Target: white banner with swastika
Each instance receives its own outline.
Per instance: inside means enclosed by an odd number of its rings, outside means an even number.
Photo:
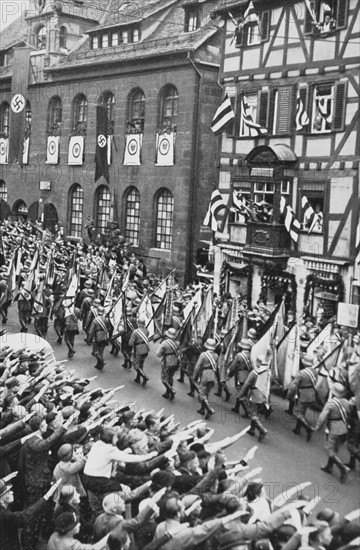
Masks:
[[[84,136],[71,136],[69,142],[68,161],[68,165],[83,165],[84,145]]]
[[[59,160],[59,152],[60,136],[48,136],[47,143],[47,154],[46,163],[49,164],[58,164]]]
[[[9,142],[8,138],[0,138],[0,164],[7,164],[8,162],[8,154]]]

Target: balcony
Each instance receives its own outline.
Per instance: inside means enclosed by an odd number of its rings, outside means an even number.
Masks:
[[[247,226],[246,243],[242,254],[250,259],[255,263],[262,264],[269,262],[274,262],[279,267],[286,262],[290,256],[291,248],[291,239],[289,234],[283,224],[254,222],[248,222]]]

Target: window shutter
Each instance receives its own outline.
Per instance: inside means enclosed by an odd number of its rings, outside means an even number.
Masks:
[[[237,27],[234,32],[235,34],[235,45],[238,46],[243,46],[245,33],[244,34],[244,30],[243,26],[242,28]]]
[[[269,135],[274,134],[274,117],[277,98],[277,89],[273,89],[269,91],[269,100],[267,127]]]
[[[292,98],[292,87],[282,87],[278,89],[278,106],[276,126],[276,134],[289,134],[289,123],[291,110]]]
[[[260,31],[261,41],[267,41],[269,38],[270,21],[270,17],[271,11],[267,10],[262,13],[260,24]]]
[[[333,116],[332,129],[336,131],[343,131],[345,123],[346,102],[347,96],[347,81],[342,81],[335,84],[334,101],[334,112]]]
[[[298,89],[298,94],[302,102],[304,109],[307,114],[309,118],[309,122],[311,119],[311,114],[309,111],[309,90],[308,85],[304,84],[306,85],[300,85]],[[309,123],[306,127],[305,125],[301,130],[295,130],[299,133],[302,132],[306,132],[306,129],[310,127],[310,121]],[[295,111],[295,117],[296,115],[296,109]],[[295,124],[295,129],[296,127],[296,122]]]
[[[313,31],[313,19],[306,5],[306,2],[304,2],[305,19],[304,20],[304,34],[311,34]],[[312,8],[315,12],[316,14],[316,6],[314,1],[311,1],[310,4]]]
[[[235,137],[235,122],[237,119],[237,113],[236,104],[237,104],[236,100],[236,96],[232,95],[234,96],[229,96],[232,108],[235,114],[235,118],[228,122],[227,126],[226,127],[226,136],[229,137]]]
[[[337,1],[336,22],[336,29],[346,28],[347,24],[347,16],[348,4],[348,0],[339,0]]]
[[[269,91],[268,89],[264,89],[259,92],[259,107],[258,122],[261,126],[263,128],[268,128],[268,122],[269,100]]]

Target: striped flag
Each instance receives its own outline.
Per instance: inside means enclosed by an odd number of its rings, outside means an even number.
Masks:
[[[296,103],[296,118],[295,116],[296,124],[296,130],[298,131],[302,130],[305,126],[309,124],[310,121],[303,102],[300,96],[299,91],[298,93]]]
[[[205,218],[203,224],[211,228],[214,232],[218,230],[218,225],[216,217],[219,211],[223,209],[228,209],[224,201],[220,192],[217,189],[213,191]]]
[[[232,107],[231,102],[227,94],[226,94],[221,104],[218,108],[215,114],[211,124],[211,128],[214,134],[217,135],[223,132],[229,122],[235,118],[235,114]]]
[[[242,23],[241,21],[241,26],[242,26],[250,21],[257,21],[258,25],[259,23],[259,18],[255,10],[252,0],[250,0],[250,1],[244,13]]]
[[[305,0],[305,3],[311,17],[315,25],[318,25],[318,23],[317,19],[316,14],[313,8],[310,0]]]
[[[292,239],[296,242],[298,241],[299,231],[300,233],[301,226],[300,222],[296,219],[296,215],[290,205],[287,204],[285,198],[281,196],[280,205],[280,211],[284,216],[284,224]]]
[[[306,196],[303,196],[302,199],[303,223],[308,226],[309,226],[308,233],[312,232],[317,224],[322,227],[323,219],[323,214],[320,212],[315,212],[308,200]]]
[[[242,119],[245,125],[249,128],[250,132],[250,136],[267,134],[268,132],[267,128],[263,128],[260,124],[256,123],[253,119],[252,113],[249,105],[247,97],[242,93],[242,106],[241,113]]]

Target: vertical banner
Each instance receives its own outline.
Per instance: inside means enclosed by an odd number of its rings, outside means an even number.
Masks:
[[[130,165],[128,166],[135,165],[141,165],[141,156],[142,138],[142,134],[130,134],[126,136],[126,140],[124,158],[123,165],[125,166]]]
[[[96,135],[95,168],[95,183],[102,175],[109,184],[108,156],[108,119],[107,110],[104,105],[96,105]]]
[[[59,152],[60,136],[48,136],[47,141],[47,153],[46,164],[54,164],[54,165],[58,164],[59,160]]]
[[[29,152],[29,145],[30,139],[28,136],[25,140],[24,138],[23,147],[23,152],[22,163],[24,164],[28,164]]]
[[[0,164],[7,164],[8,162],[8,154],[9,142],[8,138],[0,138]]]
[[[173,166],[175,162],[175,132],[164,134],[156,134],[156,166]]]
[[[68,161],[68,165],[83,165],[84,145],[84,136],[71,136],[69,142]]]
[[[110,166],[112,162],[112,149],[113,135],[108,135],[107,140],[107,162],[108,166]]]
[[[22,167],[23,163],[23,152],[26,106],[26,98],[29,80],[30,62],[30,54],[31,48],[27,47],[21,48],[14,48],[14,55],[12,67],[11,99],[10,106],[10,124],[9,147],[9,163],[18,162]]]

